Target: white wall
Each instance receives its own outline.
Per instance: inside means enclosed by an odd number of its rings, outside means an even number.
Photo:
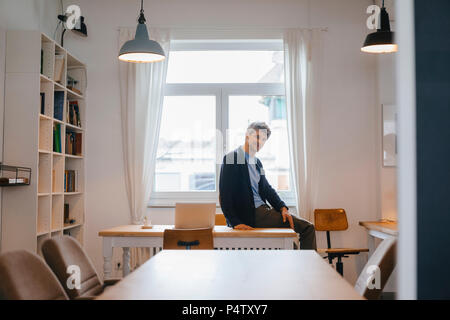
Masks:
[[[57,25],[57,15],[61,11],[60,1],[56,0],[0,0],[0,163],[3,159],[3,126],[4,104],[4,88],[5,56],[6,34],[6,30],[39,30],[52,37]],[[0,213],[1,211],[1,198],[2,188],[0,188]],[[1,217],[0,219],[0,233],[1,231]]]
[[[381,117],[381,104],[392,105],[396,105],[396,99],[395,94],[396,90],[395,79],[395,54],[390,54],[388,55],[380,55],[378,58],[378,70],[379,102],[378,106],[380,115],[380,137],[382,136]],[[381,167],[380,172],[381,212],[381,218],[397,220],[397,171],[396,167]],[[380,157],[382,152],[380,149]]]
[[[382,115],[381,104],[396,105],[395,61],[397,54],[388,54],[386,55],[377,55],[378,92],[379,124],[380,122],[379,131],[380,139],[382,139]],[[381,212],[381,218],[397,220],[397,171],[396,167],[384,167],[381,158],[380,165],[380,190]],[[395,4],[393,0],[386,0],[385,3],[386,9],[389,15],[391,30],[396,31],[396,25],[395,21],[396,15]],[[381,0],[376,0],[377,5],[381,6]],[[382,156],[382,146],[380,143],[380,156]]]
[[[395,80],[396,60],[397,54],[377,55],[378,92],[378,97],[379,135],[382,140],[382,112],[381,107],[383,104],[390,105],[397,105],[396,100],[396,85]],[[397,220],[397,167],[384,167],[382,159],[380,159],[379,171],[381,212],[380,218],[384,219]],[[396,32],[395,13],[395,7],[393,1],[386,1],[386,8],[389,15],[392,30]],[[397,267],[392,274],[384,290],[386,292],[397,292]],[[382,156],[382,144],[380,143],[379,155]],[[380,0],[377,4],[381,5]]]
[[[344,246],[365,247],[367,242],[366,231],[358,225],[358,221],[380,219],[379,142],[376,60],[373,56],[360,53],[360,48],[366,34],[365,11],[371,0],[276,0],[189,0],[147,0],[145,10],[148,24],[156,26],[205,29],[234,28],[328,27],[329,31],[325,35],[324,76],[322,102],[320,152],[320,194],[319,203],[321,207],[342,207],[347,210],[350,228],[345,232],[332,234],[333,246]],[[116,225],[130,223],[124,181],[120,128],[120,102],[118,76],[118,26],[135,26],[138,13],[138,1],[126,0],[72,1],[80,5],[88,27],[89,38],[81,39],[69,34],[65,41],[67,47],[88,64],[88,90],[87,189],[87,218],[86,247],[98,270],[102,271],[101,239],[97,236],[99,230]],[[344,271],[347,279],[353,284],[367,257],[362,255],[346,259]],[[152,223],[169,223],[173,221],[173,209],[155,209],[150,211]],[[323,247],[326,243],[324,233],[318,233],[318,244]]]

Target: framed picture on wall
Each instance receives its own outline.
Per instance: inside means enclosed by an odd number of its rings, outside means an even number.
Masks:
[[[395,167],[397,162],[397,111],[395,105],[383,104],[382,107],[382,147],[383,167]]]

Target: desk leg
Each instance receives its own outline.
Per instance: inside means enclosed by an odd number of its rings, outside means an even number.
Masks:
[[[368,247],[369,251],[368,256],[370,259],[370,256],[374,253],[375,249],[375,237],[373,236],[369,233],[368,236]]]
[[[112,259],[113,251],[112,238],[108,237],[104,237],[103,240],[103,250],[104,264],[103,268],[104,274],[104,279],[108,279],[111,278],[112,270]]]
[[[289,250],[293,250],[294,248],[294,241],[296,241],[291,238],[285,238],[284,241],[284,249]]]
[[[128,247],[123,247],[123,277],[127,276],[130,272],[130,248]]]

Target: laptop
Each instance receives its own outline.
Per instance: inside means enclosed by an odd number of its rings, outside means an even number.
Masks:
[[[175,229],[193,229],[214,228],[215,223],[216,203],[176,203],[175,214]]]

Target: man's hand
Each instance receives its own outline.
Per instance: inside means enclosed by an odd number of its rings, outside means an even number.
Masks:
[[[243,224],[239,224],[239,225],[234,226],[234,229],[239,230],[252,230],[255,229],[247,225]]]
[[[283,207],[281,211],[281,212],[283,219],[283,223],[287,221],[285,220],[288,219],[290,226],[290,228],[294,229],[294,224],[293,219],[291,215],[286,207]]]

